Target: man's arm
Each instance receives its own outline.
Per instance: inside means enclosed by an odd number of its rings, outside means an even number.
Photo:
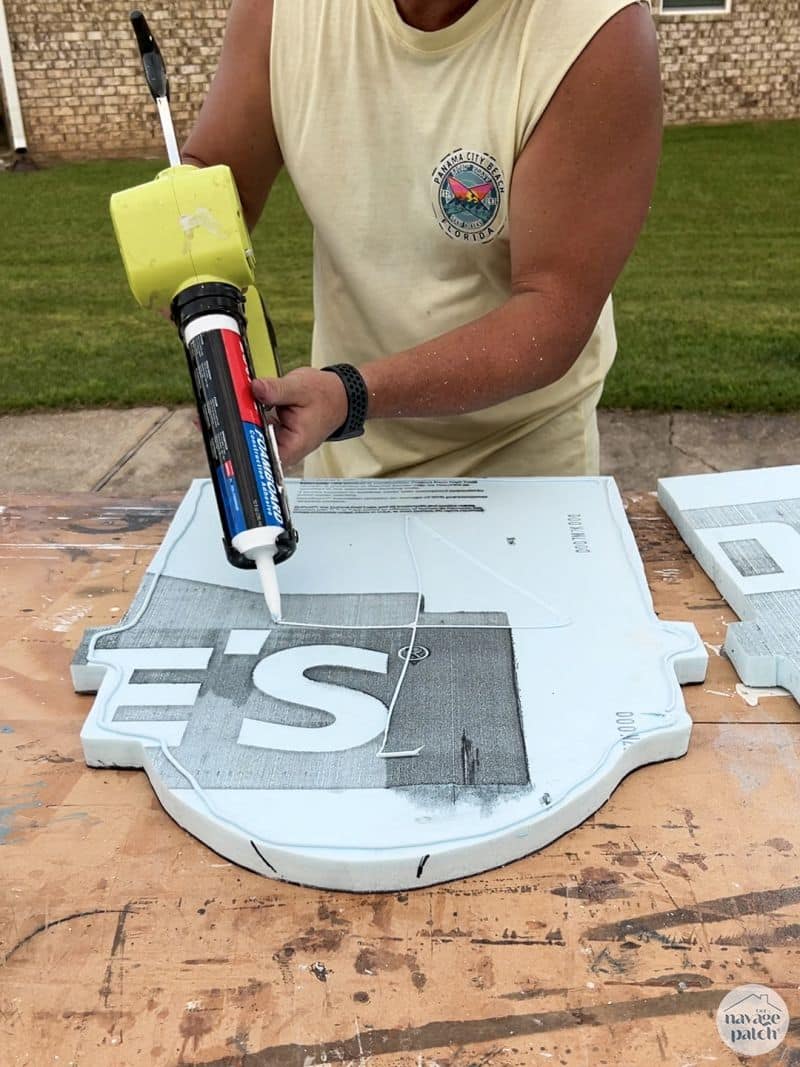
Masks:
[[[274,129],[270,95],[270,50],[273,0],[233,0],[229,15],[218,68],[196,123],[183,150],[183,161],[203,166],[225,163],[231,167],[239,190],[247,224],[252,229],[259,218],[271,186],[282,165],[281,155]]]
[[[511,184],[509,214],[512,266],[512,295],[501,307],[466,325],[413,348],[361,366],[369,393],[371,418],[445,416],[478,410],[553,383],[566,373],[585,346],[614,283],[633,248],[648,210],[660,153],[662,114],[656,37],[651,15],[642,4],[623,9],[600,30],[564,78],[515,166]],[[280,379],[257,383],[256,396],[279,409],[278,439],[284,461],[291,464],[309,453],[343,422],[347,411],[343,388],[336,376],[304,367]]]

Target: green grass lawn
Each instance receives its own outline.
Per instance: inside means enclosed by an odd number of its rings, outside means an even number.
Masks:
[[[659,409],[800,411],[800,219],[796,195],[800,142],[800,122],[667,130],[661,173],[649,223],[616,291],[620,352],[604,396],[605,405]],[[64,166],[32,174],[0,174],[0,327],[3,341],[0,369],[0,410],[189,402],[191,394],[183,356],[172,326],[136,308],[127,287],[106,208],[111,192],[150,179],[159,167],[153,162],[110,162]],[[307,360],[311,335],[311,230],[288,181],[282,175],[254,237],[261,285],[269,301],[287,367]]]
[[[650,219],[617,288],[618,359],[607,384],[603,402],[607,406],[661,409],[800,411],[800,211],[796,194],[800,161],[800,122],[716,127],[671,129],[666,132],[663,160]]]

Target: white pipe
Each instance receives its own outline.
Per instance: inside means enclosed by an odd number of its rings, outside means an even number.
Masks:
[[[9,33],[4,4],[4,0],[0,0],[0,71],[10,127],[9,131],[15,151],[21,153],[27,152],[27,144],[14,67]]]

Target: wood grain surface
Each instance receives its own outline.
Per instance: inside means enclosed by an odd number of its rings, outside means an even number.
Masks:
[[[73,695],[68,665],[85,627],[114,624],[124,613],[178,501],[104,501],[95,496],[6,499],[0,524],[0,1065],[193,1064],[211,1067],[311,1067],[322,1063],[385,1067],[521,1067],[529,1065],[800,1065],[800,710],[792,698],[739,691],[733,669],[717,653],[733,615],[704,576],[651,495],[630,495],[626,501],[660,617],[694,621],[711,651],[708,681],[684,691],[695,725],[687,757],[633,772],[595,816],[539,853],[495,872],[414,893],[351,896],[276,883],[232,866],[181,830],[163,813],[143,773],[87,769],[78,735],[92,698]],[[730,988],[755,981],[780,992],[795,1019],[781,1049],[753,1061],[742,1060],[722,1044],[713,1021],[717,1005]]]

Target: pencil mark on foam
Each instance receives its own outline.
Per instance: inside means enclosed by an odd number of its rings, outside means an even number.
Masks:
[[[474,567],[488,575],[499,583],[511,589],[547,612],[555,621],[548,623],[543,623],[535,627],[528,626],[522,628],[551,629],[564,628],[572,625],[574,620],[562,614],[530,591],[508,579],[487,565],[460,546],[447,538],[421,520],[417,519],[416,523],[431,536],[445,545],[454,553],[465,559]],[[415,569],[417,567],[416,558],[414,558]],[[413,552],[413,548],[409,540],[409,546]]]
[[[446,546],[453,554],[461,556],[472,566],[486,574],[500,584],[509,588],[547,613],[553,621],[546,622],[498,625],[481,623],[459,625],[448,622],[447,629],[465,629],[546,630],[564,628],[572,626],[575,620],[564,615],[527,589],[513,582],[431,527],[420,519],[407,516],[405,522],[405,538],[417,581],[418,602],[415,618],[407,622],[372,625],[366,628],[377,630],[396,629],[406,627],[414,629],[436,629],[440,624],[420,624],[423,593],[421,576],[418,559],[411,537],[410,525],[412,521],[430,536]],[[283,617],[276,625],[286,628],[292,627],[318,629],[355,630],[366,629],[361,623],[353,625],[294,621]]]

